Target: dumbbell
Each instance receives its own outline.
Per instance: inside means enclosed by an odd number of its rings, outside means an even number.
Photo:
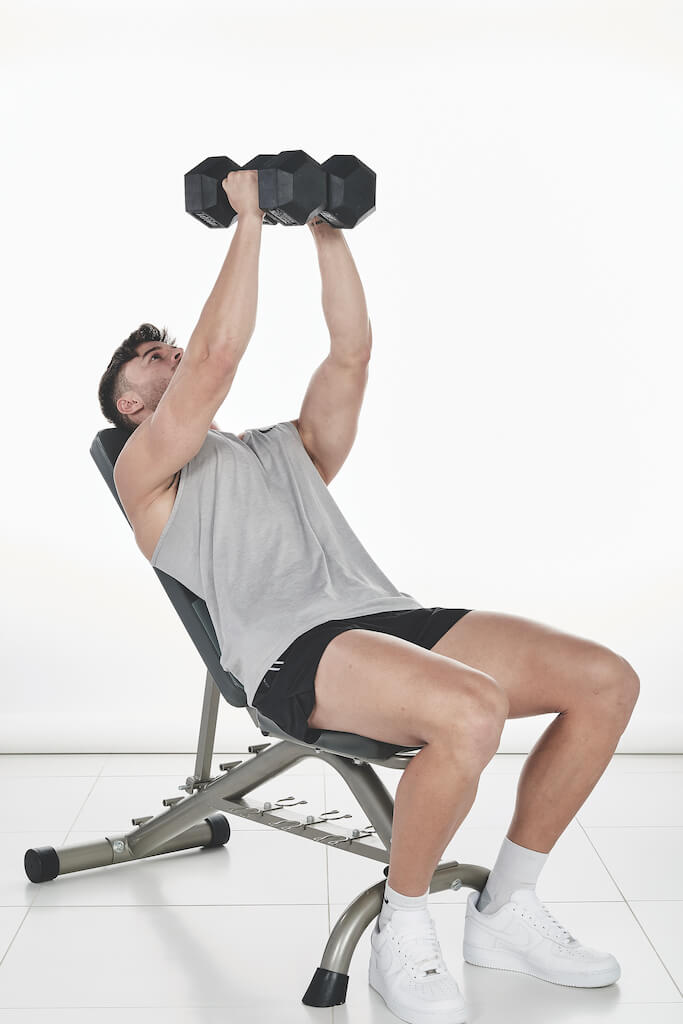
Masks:
[[[230,205],[222,182],[231,170],[258,169],[259,207],[265,211],[263,222],[269,224],[302,225],[318,214],[334,227],[353,227],[375,209],[375,172],[353,156],[335,155],[321,165],[301,149],[273,154],[261,154],[242,167],[226,156],[207,158],[185,175],[185,210],[210,227],[230,227],[238,215]]]
[[[267,212],[263,222],[271,224],[302,225],[324,208],[327,198],[327,184],[326,175],[319,163],[300,149],[273,154],[261,154],[242,167],[226,156],[207,158],[185,175],[185,207],[187,212],[211,227],[230,227],[238,216],[230,204],[222,182],[230,171],[256,169],[258,174],[259,208]]]
[[[353,228],[368,216],[375,210],[376,188],[376,174],[371,168],[354,156],[337,154],[332,156],[321,165],[327,176],[327,201],[324,209],[318,215],[336,228]]]

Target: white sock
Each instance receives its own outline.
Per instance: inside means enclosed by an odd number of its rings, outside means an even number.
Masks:
[[[541,870],[550,855],[519,846],[505,837],[493,868],[475,906],[481,912],[488,914],[494,913],[507,902],[514,891],[521,888],[534,890]]]
[[[381,910],[379,916],[379,926],[380,930],[392,917],[395,910],[408,911],[417,911],[427,909],[428,905],[428,894],[429,890],[422,895],[416,896],[408,896],[400,893],[392,889],[389,885],[387,879]]]

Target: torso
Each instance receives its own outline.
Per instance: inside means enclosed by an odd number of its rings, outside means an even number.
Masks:
[[[155,498],[143,509],[135,513],[125,510],[133,528],[137,545],[150,563],[165,526],[166,526],[175,502],[180,478],[179,470],[171,480],[164,484]],[[242,441],[244,433],[238,435]]]
[[[138,547],[150,562],[162,533],[172,511],[177,493],[181,472],[177,472],[172,479],[152,502],[143,510],[130,518]]]
[[[141,551],[150,562],[162,533],[172,511],[177,493],[180,477],[180,470],[159,489],[156,496],[140,510],[126,509],[126,514],[134,531],[136,542]],[[219,430],[218,426],[213,422],[210,429]],[[243,440],[244,433],[238,436]]]

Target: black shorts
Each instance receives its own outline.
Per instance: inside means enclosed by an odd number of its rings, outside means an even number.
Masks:
[[[332,638],[349,629],[368,629],[397,636],[430,650],[450,628],[471,609],[432,607],[426,608],[393,610],[327,621],[312,628],[295,639],[263,677],[253,698],[252,705],[291,736],[306,743],[315,744],[324,730],[310,728],[307,721],[315,705],[314,681],[319,662],[326,646]]]

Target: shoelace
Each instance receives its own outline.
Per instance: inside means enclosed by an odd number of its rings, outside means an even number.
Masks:
[[[399,942],[411,958],[413,966],[426,974],[439,974],[444,972],[444,964],[440,947],[433,921],[431,919],[422,925],[403,930],[398,933]],[[419,951],[416,947],[424,947],[426,943],[429,947],[429,952],[414,961],[412,957]]]
[[[544,903],[538,900],[538,909],[543,911],[547,920],[543,921],[538,915],[539,924],[547,929],[549,924],[551,938],[563,944],[567,945],[578,941],[550,912]],[[524,916],[526,913],[525,909],[521,910]]]

